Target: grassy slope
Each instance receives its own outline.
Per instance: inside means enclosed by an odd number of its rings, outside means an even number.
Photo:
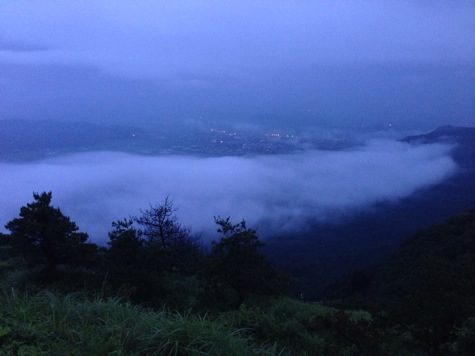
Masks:
[[[0,294],[0,353],[7,355],[152,355],[175,354],[248,355],[318,355],[331,353],[336,355],[353,354],[358,351],[358,345],[344,339],[330,328],[320,325],[319,321],[332,319],[337,310],[323,305],[305,303],[287,298],[261,300],[236,310],[212,316],[202,316],[192,313],[182,314],[165,310],[154,311],[113,299],[87,299],[78,294],[71,294],[61,297],[47,291],[34,294],[19,293],[13,289],[4,288]],[[373,321],[369,313],[361,311],[343,312],[349,325],[369,324]]]
[[[72,294],[62,298],[45,291],[35,295],[18,294],[13,290],[3,292],[0,298],[2,313],[0,319],[0,342],[2,354],[11,355],[23,354],[46,355],[136,355],[189,354],[202,353],[219,355],[232,354],[242,355],[251,354],[275,354],[276,350],[271,347],[261,347],[252,343],[243,330],[235,329],[205,317],[189,314],[183,315],[166,311],[151,311],[114,300],[84,300]]]

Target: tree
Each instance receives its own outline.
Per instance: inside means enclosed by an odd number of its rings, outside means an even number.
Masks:
[[[170,270],[177,270],[184,272],[191,269],[193,265],[193,259],[199,252],[199,245],[197,237],[192,236],[190,228],[182,225],[175,214],[178,209],[173,207],[173,203],[167,196],[162,204],[152,206],[144,211],[141,210],[142,215],[133,219],[138,224],[143,228],[140,232],[146,237],[145,244],[146,250],[153,263],[160,265],[161,269]]]
[[[190,228],[182,226],[174,213],[176,211],[170,199],[167,197],[162,204],[152,206],[145,211],[141,211],[142,215],[122,220],[112,223],[114,229],[109,233],[108,266],[109,277],[112,284],[134,300],[156,306],[165,301],[170,305],[177,307],[192,307],[198,298],[196,294],[200,292],[198,280],[195,276],[204,257],[196,238],[192,236]]]
[[[141,216],[133,218],[135,222],[144,227],[143,233],[147,238],[148,243],[152,244],[156,243],[160,243],[162,248],[165,250],[169,249],[171,245],[184,238],[190,233],[190,229],[182,226],[178,221],[178,219],[174,213],[178,209],[173,207],[173,203],[167,196],[163,203],[158,205],[152,206],[145,211],[141,210]]]
[[[219,217],[214,220],[220,226],[216,231],[224,235],[219,242],[213,242],[211,256],[212,272],[218,279],[222,283],[231,287],[237,295],[236,307],[240,306],[246,298],[254,294],[278,294],[285,291],[292,284],[292,280],[271,266],[264,255],[259,249],[265,245],[260,240],[257,234],[257,230],[247,227],[244,220],[237,224],[231,224],[229,217],[226,220]]]
[[[63,215],[59,208],[51,206],[52,192],[44,192],[40,194],[33,192],[34,202],[28,204],[20,209],[20,217],[12,220],[5,225],[5,228],[10,231],[10,235],[7,235],[7,239],[12,246],[19,252],[30,266],[43,263],[52,268],[59,264],[70,264],[77,262],[78,256],[82,256],[84,251],[89,250],[86,242],[88,238],[88,234],[77,232],[79,227],[67,217]]]
[[[123,266],[128,268],[132,266],[138,267],[140,260],[140,254],[143,247],[143,241],[140,237],[142,233],[133,227],[133,219],[124,219],[112,223],[114,230],[108,233],[110,241],[108,242],[109,248],[108,252],[114,266]]]
[[[108,242],[109,248],[107,251],[107,275],[113,286],[119,289],[124,293],[133,298],[137,299],[137,289],[139,289],[138,282],[145,279],[148,286],[148,271],[143,271],[144,259],[144,241],[141,237],[141,232],[134,227],[134,223],[132,219],[123,219],[112,223],[113,230],[108,233],[110,241]]]

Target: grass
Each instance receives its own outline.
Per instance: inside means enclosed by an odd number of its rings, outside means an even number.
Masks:
[[[256,340],[272,344],[282,349],[287,353],[299,355],[317,355],[330,353],[334,354],[345,354],[352,351],[352,345],[346,345],[327,331],[319,329],[316,321],[317,317],[331,317],[337,309],[317,303],[306,303],[290,298],[271,298],[249,306],[243,305],[239,310],[226,313],[222,315],[222,320],[235,327],[246,328],[251,332]],[[367,322],[371,323],[372,319],[370,313],[363,311],[348,311],[347,315],[350,323]]]
[[[59,297],[49,292],[34,294],[19,293],[13,289],[0,292],[0,350],[2,355],[162,355],[208,354],[213,355],[231,354],[236,355],[272,355],[280,353],[275,347],[257,345],[245,330],[231,327],[227,324],[191,314],[183,314],[166,311],[153,311],[121,302],[117,299],[102,300],[98,299],[89,300],[75,294]]]
[[[314,355],[329,354],[342,355],[355,353],[354,345],[343,343],[332,332],[318,327],[317,322],[319,317],[330,317],[338,310],[319,304],[304,303],[290,298],[274,298],[264,299],[244,305],[238,310],[210,316],[188,312],[184,313],[173,312],[165,309],[153,310],[134,305],[117,298],[91,298],[87,293],[74,293],[61,296],[49,291],[33,292],[18,292],[16,288],[8,287],[0,287],[0,354],[5,355],[223,355]],[[366,312],[345,312],[350,323],[371,322],[371,315]]]

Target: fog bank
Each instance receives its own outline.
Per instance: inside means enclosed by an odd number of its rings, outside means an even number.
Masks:
[[[424,145],[418,146],[386,140],[371,140],[364,146],[348,151],[308,151],[296,154],[249,157],[211,157],[170,156],[148,157],[112,152],[97,152],[69,155],[27,164],[0,163],[0,222],[2,226],[18,215],[20,207],[32,201],[32,192],[53,191],[53,205],[59,207],[95,242],[102,243],[106,241],[111,222],[137,213],[151,204],[160,203],[168,194],[172,198],[181,222],[185,225],[190,225],[195,233],[202,233],[205,239],[215,238],[213,216],[231,217],[234,222],[244,218],[264,236],[283,232],[304,230],[310,221],[330,221],[361,211],[380,201],[394,201],[410,195],[418,189],[439,183],[456,171],[456,165],[449,155],[450,146],[440,145]]]

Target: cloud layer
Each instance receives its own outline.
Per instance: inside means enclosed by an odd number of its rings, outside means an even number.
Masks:
[[[260,71],[296,65],[360,62],[413,62],[428,61],[465,63],[474,59],[474,47],[469,45],[474,26],[472,19],[475,8],[470,2],[440,3],[427,6],[414,1],[390,2],[361,1],[357,2],[307,1],[269,3],[264,1],[216,2],[205,1],[183,2],[155,1],[87,2],[59,1],[14,1],[0,4],[0,38],[11,44],[3,47],[0,40],[0,61],[93,65],[115,73],[148,78],[153,77],[179,81],[183,84],[198,85],[209,74],[229,73],[243,75],[251,69]],[[196,78],[179,78],[182,73],[195,73]],[[32,44],[38,49],[34,55],[25,49]]]
[[[48,0],[38,1],[0,1],[0,118],[49,119],[117,123],[148,126],[171,122],[175,124],[200,117],[215,121],[242,121],[262,123],[262,115],[271,115],[270,125],[319,126],[360,128],[362,124],[380,129],[391,124],[399,129],[432,129],[443,124],[466,125],[473,123],[475,85],[475,48],[473,44],[475,1],[440,1],[427,4],[420,1],[303,1],[148,1],[67,1]]]
[[[32,200],[32,192],[53,191],[53,205],[58,206],[98,243],[106,241],[111,222],[137,213],[151,204],[160,203],[169,194],[179,209],[177,213],[183,224],[192,226],[194,232],[202,232],[206,238],[214,230],[213,216],[230,216],[235,221],[245,218],[253,226],[259,225],[259,232],[265,236],[292,230],[303,230],[309,221],[333,220],[368,207],[379,201],[394,201],[409,195],[418,189],[440,182],[456,170],[456,165],[448,154],[449,147],[438,145],[412,146],[398,142],[378,140],[352,151],[310,151],[298,154],[270,156],[205,158],[178,156],[144,157],[122,153],[98,152],[71,155],[28,164],[0,164],[0,193],[1,201],[0,221],[2,225],[18,215],[19,208]]]

